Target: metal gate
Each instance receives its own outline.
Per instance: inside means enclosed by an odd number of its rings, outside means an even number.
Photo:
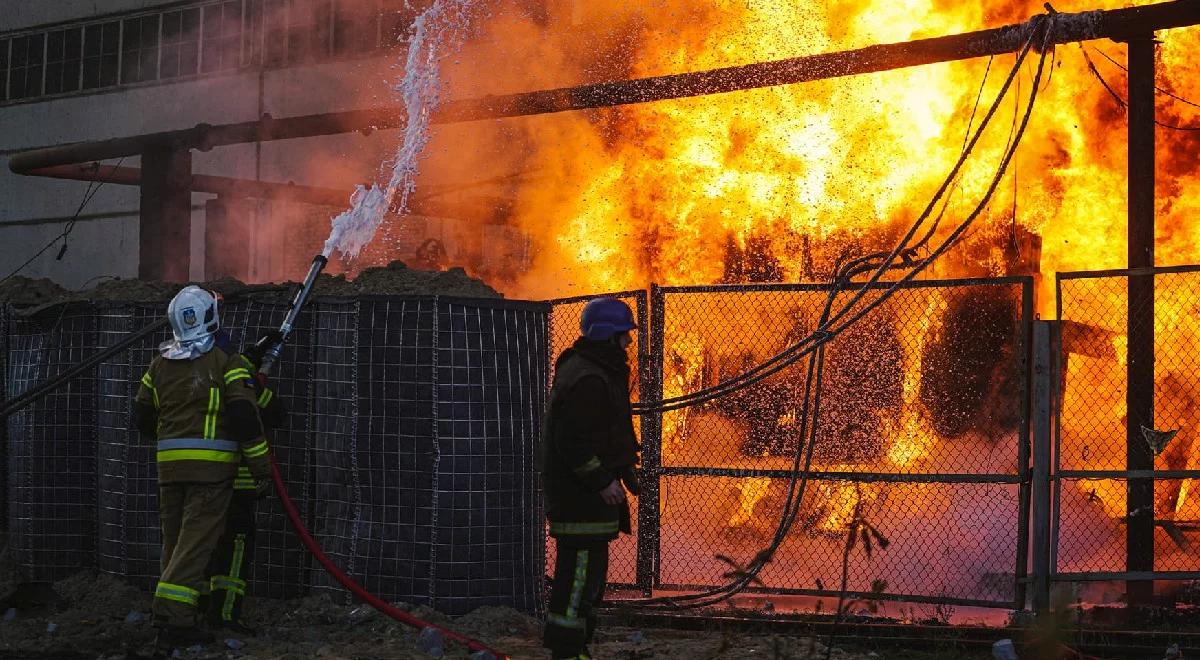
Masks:
[[[799,519],[752,593],[837,596],[845,558],[848,594],[851,598],[1010,607],[1024,604],[1029,528],[1029,339],[1033,314],[1031,278],[906,282],[885,302],[829,344],[814,463]],[[641,591],[702,589],[728,582],[727,574],[767,544],[779,519],[798,441],[798,401],[808,362],[801,361],[749,388],[694,408],[641,416],[642,484],[635,534],[615,544],[611,569],[616,584]],[[772,284],[651,288],[648,315],[644,291],[619,294],[636,306],[640,328],[637,347],[640,401],[651,402],[709,387],[763,361],[812,331],[830,290],[828,285]],[[551,344],[555,357],[578,333],[578,309],[588,297],[553,302]],[[856,509],[889,540],[887,548],[861,549],[844,558],[848,517]],[[877,299],[890,284],[882,283],[865,292],[864,304]],[[834,309],[857,290],[852,288],[837,295]]]
[[[1200,300],[1200,265],[1164,268],[1061,273],[1056,280],[1060,326],[1054,337],[1054,397],[1053,472],[1047,476],[1051,485],[1051,556],[1046,559],[1051,581],[1130,580],[1130,600],[1148,597],[1153,580],[1200,579],[1200,555],[1188,548],[1200,530],[1200,393],[1200,320],[1195,301]]]

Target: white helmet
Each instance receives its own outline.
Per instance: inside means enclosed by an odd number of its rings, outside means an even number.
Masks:
[[[216,333],[220,326],[218,306],[219,296],[194,285],[190,285],[181,290],[172,300],[168,306],[167,315],[175,339],[160,344],[160,352],[166,359],[194,359],[208,352],[214,344]]]

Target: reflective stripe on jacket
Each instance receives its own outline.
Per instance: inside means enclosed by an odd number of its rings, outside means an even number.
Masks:
[[[139,403],[153,406],[156,412],[157,459],[160,483],[189,482],[215,482],[234,479],[244,449],[230,439],[224,414],[229,405],[242,400],[254,407],[257,397],[249,371],[236,356],[215,347],[195,360],[168,360],[160,356],[155,358],[142,378],[137,397]],[[257,435],[261,435],[261,429],[255,429]]]

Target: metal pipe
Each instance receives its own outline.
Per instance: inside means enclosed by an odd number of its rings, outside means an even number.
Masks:
[[[350,202],[346,190],[311,186],[209,175],[191,174],[191,191],[238,198],[275,199],[334,207],[344,207]],[[435,193],[416,195],[409,199],[407,214],[414,215],[453,218],[478,217],[503,206],[512,200],[498,200],[481,196],[472,196],[452,201],[441,198]],[[131,167],[118,167],[91,162],[86,164],[61,165],[33,170],[30,175],[67,180],[92,181],[123,185],[141,185],[144,170]]]
[[[343,206],[348,203],[349,195],[345,190],[284,183],[268,182],[209,175],[191,174],[191,190],[195,192],[237,197],[268,199],[281,199],[328,206]],[[59,179],[85,181],[102,181],[108,184],[130,185],[139,186],[142,181],[142,169],[130,167],[118,167],[94,163],[52,166],[31,171],[31,175]]]
[[[1033,414],[1032,505],[1033,519],[1031,549],[1033,558],[1032,565],[1032,606],[1034,611],[1040,615],[1050,610],[1050,512],[1051,504],[1050,481],[1051,441],[1051,393],[1053,370],[1051,366],[1052,356],[1052,326],[1055,322],[1037,320],[1034,324],[1033,361]]]
[[[435,115],[434,122],[445,123],[541,114],[691,97],[841,77],[1014,52],[1024,46],[1035,20],[997,28],[894,44],[875,45],[860,49],[694,72],[456,101],[444,105]],[[1106,11],[1058,14],[1050,41],[1054,44],[1105,38],[1116,38],[1200,23],[1200,4],[1194,0],[1178,0],[1154,5]]]
[[[9,161],[9,170],[19,174],[31,174],[41,168],[140,155],[149,148],[164,148],[174,150],[195,149],[206,152],[214,147],[237,144],[399,128],[406,124],[403,107],[394,106],[275,119],[266,113],[260,120],[221,125],[198,124],[192,128],[37,149],[14,154]]]
[[[1128,267],[1133,268],[1154,267],[1155,104],[1155,41],[1152,33],[1144,33],[1128,40],[1129,77],[1128,158]],[[1127,470],[1154,470],[1154,456],[1141,430],[1154,428],[1155,318],[1154,275],[1138,275],[1129,277],[1127,307],[1128,356],[1127,365]],[[1127,571],[1132,573],[1154,571],[1154,478],[1132,478],[1128,481],[1126,547]],[[1154,583],[1149,580],[1129,580],[1126,585],[1128,605],[1148,605],[1152,602]]]
[[[1013,52],[1023,45],[1033,21],[1003,27],[901,43],[703,71],[454,101],[444,104],[432,119],[436,124],[541,114],[690,97],[826,79]],[[275,119],[265,115],[262,120],[215,126],[203,124],[188,129],[41,149],[14,154],[8,162],[12,172],[27,175],[39,168],[138,155],[150,146],[206,150],[216,146],[403,127],[406,116],[402,107],[394,106]],[[1192,0],[1177,0],[1143,7],[1058,14],[1051,40],[1055,44],[1103,38],[1123,38],[1156,30],[1200,24],[1200,4]]]

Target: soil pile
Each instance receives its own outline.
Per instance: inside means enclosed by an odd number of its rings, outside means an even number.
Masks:
[[[18,276],[13,276],[0,284],[0,303],[6,303],[16,306],[36,306],[59,301],[71,293],[48,279],[34,279]]]
[[[363,270],[351,281],[342,276],[321,276],[315,286],[316,295],[345,296],[377,294],[382,295],[440,295],[471,298],[502,298],[501,294],[481,280],[471,277],[462,268],[454,267],[444,271],[429,271],[409,269],[404,262],[398,260],[381,267],[374,267]]]
[[[319,277],[314,288],[315,296],[351,297],[361,295],[437,295],[470,298],[496,299],[504,296],[481,280],[471,277],[461,268],[456,267],[443,271],[427,271],[410,269],[402,261],[394,261],[385,266],[365,269],[350,281],[343,275]],[[84,291],[68,291],[50,280],[14,277],[0,284],[0,304],[6,303],[28,311],[59,303],[79,301],[168,302],[182,286],[176,283],[130,279],[110,279]],[[297,282],[262,284],[247,284],[232,278],[224,278],[199,284],[204,288],[218,292],[228,299],[248,295],[287,302],[299,286]]]

